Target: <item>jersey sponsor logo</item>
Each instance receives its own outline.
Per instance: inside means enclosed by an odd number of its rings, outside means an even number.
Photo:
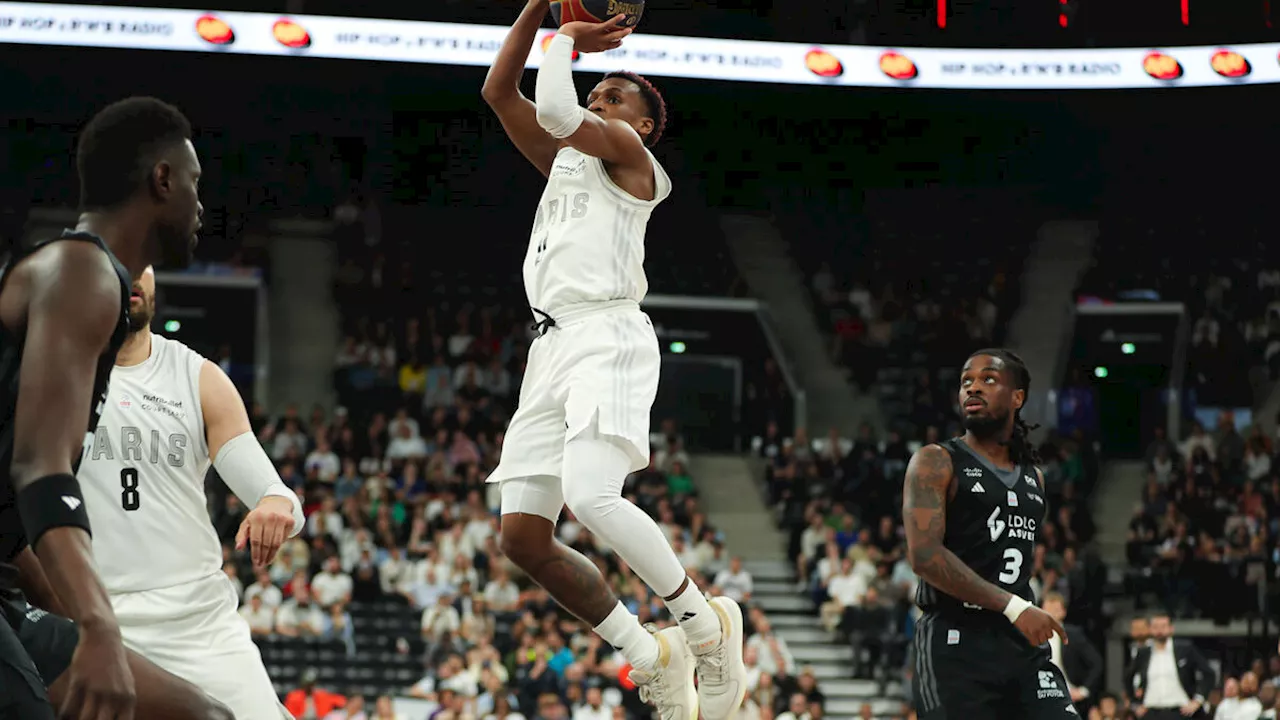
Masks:
[[[153,464],[163,463],[176,468],[184,467],[190,442],[186,433],[171,433],[165,436],[158,430],[153,429],[146,433],[138,427],[128,426],[121,427],[117,438],[112,438],[112,429],[100,425],[90,436],[86,459],[92,461],[102,460],[143,462],[148,461]]]
[[[583,174],[586,169],[587,158],[580,158],[577,162],[556,161],[549,176],[551,178],[567,176],[575,176]]]
[[[1023,476],[1027,484],[1033,487],[1037,487],[1038,489],[1038,484],[1034,478],[1030,476]]]
[[[970,478],[981,478],[983,475],[983,471],[979,468],[965,468],[964,471],[965,475]]]
[[[1011,490],[1007,492],[1007,502],[1010,507],[1018,507],[1018,495],[1013,491]]]
[[[960,634],[959,630],[953,629],[949,629],[947,637],[947,645],[956,645],[960,644]]]
[[[157,395],[151,394],[143,394],[140,406],[142,410],[146,411],[162,413],[179,420],[185,419],[186,414],[182,400],[168,400]]]
[[[980,482],[976,482],[971,489],[972,492],[977,493],[984,493],[985,489]]]
[[[1037,502],[1043,505],[1044,501],[1042,497],[1036,494],[1032,493],[1028,493],[1028,497]]]
[[[126,395],[122,395],[118,402],[118,406],[122,409],[126,410],[132,408],[132,402],[130,398]]]
[[[987,525],[992,543],[1000,540],[1006,533],[1010,539],[1019,539],[1035,542],[1037,524],[1034,518],[1013,514],[1007,515],[1007,520],[1001,517],[1002,507],[996,506],[988,518]]]
[[[1057,699],[1065,698],[1066,694],[1062,689],[1058,687],[1058,683],[1054,673],[1050,671],[1038,671],[1039,688],[1037,692],[1038,699],[1059,698]]]

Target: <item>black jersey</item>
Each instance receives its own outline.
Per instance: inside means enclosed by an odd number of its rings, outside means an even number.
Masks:
[[[12,582],[16,572],[8,563],[28,544],[16,506],[11,474],[13,455],[14,426],[25,337],[11,331],[0,323],[0,588]],[[120,281],[121,312],[108,346],[98,361],[89,415],[86,419],[86,441],[91,441],[106,401],[108,381],[119,349],[129,334],[129,310],[132,285],[130,275],[100,237],[89,233],[67,230],[58,237],[16,249],[0,267],[0,288],[2,288],[9,269],[26,257],[52,243],[67,240],[93,243],[109,256]],[[73,472],[79,468],[80,455],[73,460]]]
[[[983,579],[1033,603],[1035,599],[1030,582],[1038,533],[1046,512],[1046,502],[1033,467],[1016,467],[1011,470],[997,468],[970,448],[962,439],[957,438],[939,444],[951,454],[956,494],[947,504],[944,546]],[[964,603],[921,580],[918,586],[916,602],[926,612],[990,612]]]

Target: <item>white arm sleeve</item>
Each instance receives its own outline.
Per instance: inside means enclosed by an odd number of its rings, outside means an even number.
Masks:
[[[297,536],[304,527],[305,521],[300,502],[296,494],[284,484],[274,466],[252,432],[247,431],[229,440],[222,446],[213,462],[214,467],[225,483],[246,506],[252,509],[266,496],[277,496],[289,499],[293,509],[294,527],[289,537]]]
[[[579,105],[571,70],[574,39],[558,33],[549,44],[537,74],[535,90],[537,121],[553,138],[562,139],[573,135],[583,123],[586,111]]]

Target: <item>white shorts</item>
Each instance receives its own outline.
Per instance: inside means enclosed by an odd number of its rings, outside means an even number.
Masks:
[[[238,598],[228,578],[219,572],[202,579],[174,587],[112,595],[111,599],[122,633],[125,645],[167,671],[194,684],[229,708],[238,720],[280,720],[291,717],[280,703],[264,667],[259,650],[252,641],[248,625],[238,614]]]
[[[599,434],[621,440],[632,460],[631,472],[648,467],[650,412],[657,392],[661,361],[656,334],[649,318],[632,300],[571,306],[553,314],[556,324],[531,344],[517,409],[505,434],[500,464],[488,478],[488,482],[539,476],[561,478],[564,444],[596,423]]]

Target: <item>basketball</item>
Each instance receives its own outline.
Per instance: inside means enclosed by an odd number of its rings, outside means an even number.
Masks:
[[[597,23],[602,22],[623,13],[626,17],[622,24],[623,27],[633,27],[639,22],[645,6],[644,0],[631,0],[624,2],[620,0],[551,0],[551,11],[558,26],[572,21],[583,21]]]

